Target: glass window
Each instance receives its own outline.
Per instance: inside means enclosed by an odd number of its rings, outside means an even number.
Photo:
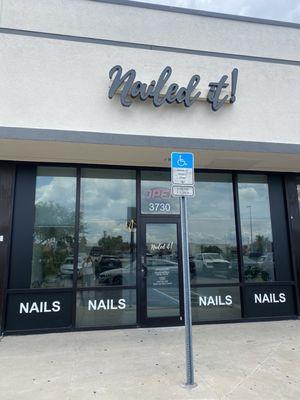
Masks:
[[[195,173],[195,188],[196,192],[195,197],[188,200],[188,212],[190,264],[191,284],[194,285],[220,282],[235,282],[239,280],[238,271],[235,220],[233,196],[232,179],[230,174],[221,174]]]
[[[83,169],[81,182],[80,222],[79,245],[79,263],[78,285],[83,287],[117,285],[136,285],[136,264],[135,260],[136,244],[136,197],[135,190],[136,184],[135,171],[107,169]]]
[[[224,320],[237,319],[241,318],[240,293],[239,287],[193,287],[191,290],[191,298],[192,316],[193,322],[212,320]]]
[[[179,214],[179,202],[178,198],[171,197],[171,176],[170,172],[164,171],[142,171],[141,176],[141,210],[143,214]]]
[[[31,278],[31,288],[50,287],[72,287],[73,267],[74,255],[73,250],[74,242],[75,220],[76,182],[76,169],[70,168],[48,167],[38,167],[37,171],[35,201],[35,218],[33,242],[33,252]]]
[[[274,274],[273,245],[268,186],[267,177],[263,175],[238,175],[238,188],[240,209],[241,227],[243,250],[243,256],[245,279],[249,281],[271,281],[275,279]]]
[[[77,291],[77,301],[76,324],[77,327],[98,327],[107,326],[130,325],[136,323],[136,289],[129,289],[117,288],[119,289],[101,290],[94,291],[86,290]]]

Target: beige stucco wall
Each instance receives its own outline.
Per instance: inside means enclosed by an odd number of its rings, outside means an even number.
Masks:
[[[191,54],[126,47],[115,45],[19,35],[7,31],[0,34],[0,126],[113,133],[153,136],[177,137],[300,144],[300,66]],[[291,28],[189,15],[185,14],[115,5],[84,0],[2,0],[1,27],[123,41],[256,56],[298,60],[300,52],[300,30]],[[217,112],[211,111],[209,103],[199,102],[187,110],[183,105],[165,105],[157,109],[149,102],[144,103],[137,101],[129,108],[121,107],[118,97],[108,100],[109,79],[108,72],[116,64],[121,64],[125,69],[136,68],[137,78],[147,82],[157,78],[164,67],[169,64],[173,69],[172,81],[185,85],[195,72],[201,76],[201,86],[206,87],[209,81],[219,80],[223,74],[229,74],[237,66],[239,73],[236,104],[226,105]],[[285,163],[268,168],[280,170],[288,169]],[[289,170],[295,170],[297,163],[293,157],[293,167],[289,166]],[[13,157],[20,157],[17,153]]]
[[[135,134],[220,139],[300,143],[300,98],[298,94],[299,87],[294,82],[300,82],[300,67],[240,60],[236,60],[136,49],[98,44],[82,43],[5,34],[1,34],[0,49],[4,61],[0,66],[0,90],[4,95],[0,97],[0,126],[10,126]],[[133,67],[137,70],[138,77],[147,82],[158,77],[162,69],[167,65],[172,65],[174,81],[186,84],[194,73],[199,73],[203,83],[207,84],[211,80],[217,80],[225,73],[229,74],[234,67],[239,68],[239,73],[236,104],[226,105],[217,112],[212,112],[207,102],[200,102],[187,109],[182,105],[165,105],[157,109],[150,102],[146,103],[137,101],[129,108],[122,107],[117,96],[112,100],[108,99],[109,78],[108,73],[112,66],[121,63],[125,69]]]
[[[299,30],[287,27],[281,27],[237,21],[156,10],[110,4],[87,0],[2,0],[1,26],[5,27],[28,30],[123,41],[173,47],[239,54],[287,59],[300,60],[300,39]]]

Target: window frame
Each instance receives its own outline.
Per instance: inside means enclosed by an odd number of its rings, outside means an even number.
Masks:
[[[81,168],[101,168],[118,169],[135,170],[136,174],[136,196],[137,218],[137,227],[136,243],[137,261],[140,250],[139,227],[141,215],[140,187],[141,181],[141,170],[149,170],[168,171],[168,168],[139,167],[121,166],[95,165],[83,164],[85,165],[62,163],[33,163],[17,162],[13,164],[17,167],[17,175],[23,169],[27,170],[26,180],[30,183],[26,190],[27,206],[30,215],[30,210],[34,201],[34,190],[32,195],[29,190],[33,182],[35,187],[35,175],[32,171],[38,166],[75,167],[77,171],[76,206],[75,222],[77,227],[79,222],[76,220],[79,216],[78,199],[80,196],[80,174]],[[237,174],[262,174],[267,175],[268,179],[274,177],[281,181],[300,174],[287,174],[282,172],[254,171],[214,170],[203,170],[196,169],[195,172],[216,173],[228,173],[232,174],[233,189],[234,209],[237,243],[237,252],[239,271],[239,283],[235,284],[226,284],[225,286],[238,286],[240,290],[242,316],[240,321],[270,319],[281,319],[279,318],[270,316],[266,318],[259,317],[253,318],[248,317],[245,312],[244,299],[245,286],[259,285],[259,283],[246,283],[243,274],[242,262],[241,257],[242,252],[240,219],[237,184]],[[291,280],[272,282],[265,282],[266,286],[280,286],[284,285],[291,286],[295,292],[295,303],[296,301],[296,293],[299,293],[298,281],[295,279],[296,263],[294,250],[291,251],[291,236],[290,219],[291,211],[287,204],[288,200],[286,186],[281,183],[281,215],[285,217],[284,222],[288,229],[286,237],[287,242],[291,268]],[[118,328],[118,326],[102,327],[95,327],[75,328],[75,321],[76,297],[77,291],[74,287],[69,289],[63,288],[54,289],[52,288],[39,289],[19,287],[11,287],[7,281],[5,289],[5,301],[7,304],[7,297],[19,293],[36,293],[59,292],[72,292],[74,296],[72,311],[72,326],[67,330],[108,329]],[[13,219],[12,226],[12,243],[10,256],[12,256],[13,250],[17,248],[14,235],[16,231],[16,222],[20,232],[20,222],[17,218],[22,208],[22,202],[20,202],[20,186],[20,180],[16,177]],[[10,265],[7,264],[9,281],[11,284],[11,278],[14,273],[11,260]],[[139,308],[137,304],[137,323],[127,327],[133,327],[140,326]],[[195,323],[207,323],[230,322],[226,320],[218,321],[203,321]],[[271,197],[270,196],[271,219],[274,214]],[[139,301],[139,287],[135,284],[137,298],[137,302]],[[209,284],[204,286],[224,286],[220,284]],[[95,290],[105,290],[105,287],[96,287]],[[283,317],[281,318],[291,318],[295,314]],[[26,225],[30,232],[30,222]],[[74,249],[74,254],[78,256],[78,251]],[[108,290],[112,290],[114,287],[107,286]],[[88,290],[93,288],[83,288],[79,290]],[[131,286],[123,286],[129,289],[134,288]],[[30,200],[33,196],[33,201],[30,206]],[[32,332],[40,330],[34,328]],[[32,218],[32,227],[34,222],[34,218]],[[74,266],[77,262],[74,258]],[[274,229],[272,220],[272,230]],[[116,290],[120,287],[115,286]],[[20,246],[20,237],[18,240]],[[299,305],[297,311],[299,314]],[[30,218],[26,218],[29,222]]]

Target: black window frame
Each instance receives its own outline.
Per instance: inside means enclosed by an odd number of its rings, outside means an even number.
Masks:
[[[240,288],[241,309],[241,320],[202,321],[195,324],[210,323],[237,322],[252,320],[262,320],[296,318],[299,313],[299,284],[296,278],[297,272],[300,280],[300,250],[296,250],[290,220],[291,211],[289,194],[292,190],[288,188],[287,181],[297,174],[279,172],[259,171],[249,171],[196,169],[195,172],[231,174],[234,205],[235,222],[236,230],[239,283],[217,284],[204,284],[199,286],[207,287],[226,286],[236,286]],[[261,283],[252,282],[245,282],[242,255],[241,231],[237,181],[237,174],[266,175],[269,183],[270,177],[276,181],[281,193],[281,219],[284,218],[286,234],[286,246],[290,260],[291,279],[286,281],[264,282],[265,286],[280,286],[284,285],[291,286],[295,294],[296,314],[279,317],[261,317],[249,318],[245,312],[245,286],[261,285]],[[169,168],[139,167],[85,164],[57,163],[42,163],[16,162],[16,180],[13,209],[13,217],[11,239],[12,244],[10,253],[11,259],[6,266],[6,273],[9,278],[5,288],[5,305],[7,301],[7,297],[14,294],[25,293],[73,292],[72,315],[72,326],[60,330],[115,329],[129,327],[140,327],[142,320],[138,304],[140,295],[139,278],[139,268],[137,268],[136,285],[122,286],[123,289],[136,289],[137,313],[137,323],[129,326],[107,326],[76,328],[76,296],[78,291],[91,290],[109,290],[118,289],[120,286],[108,286],[89,288],[81,288],[74,286],[76,275],[75,271],[73,278],[73,287],[69,289],[65,288],[47,288],[41,289],[17,287],[12,289],[9,284],[15,271],[9,267],[13,266],[17,244],[15,236],[16,232],[20,232],[19,214],[22,209],[19,197],[21,177],[17,175],[24,169],[31,172],[31,183],[26,187],[27,192],[26,196],[28,203],[33,211],[26,216],[29,222],[31,214],[31,224],[33,230],[34,218],[34,201],[36,170],[37,166],[73,167],[77,169],[75,232],[76,237],[74,251],[74,265],[76,265],[78,254],[78,235],[80,203],[80,188],[81,168],[98,168],[136,170],[136,196],[137,218],[136,251],[137,267],[139,262],[140,246],[140,226],[141,218],[148,215],[141,213],[141,170],[150,170],[169,171]],[[272,227],[272,233],[274,233],[273,220],[275,209],[273,205],[276,191],[270,192],[270,184],[269,186],[270,204]],[[26,251],[32,250],[32,240],[28,250],[28,245]],[[32,332],[41,331],[37,329]],[[22,195],[24,201],[24,191]],[[299,217],[300,222],[300,214],[298,209]]]

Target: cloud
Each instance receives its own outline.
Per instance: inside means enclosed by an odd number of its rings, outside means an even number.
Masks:
[[[223,1],[225,0],[138,0],[138,1],[147,3],[167,5],[177,7],[182,7],[201,10],[252,17],[285,21],[299,23],[300,21],[300,5],[298,1],[294,0],[229,0]]]
[[[36,199],[36,203],[44,202],[45,203],[54,203],[59,204],[64,207],[70,211],[74,211],[75,207],[76,183],[76,177],[57,177],[51,178],[42,176],[38,176],[37,178]]]
[[[85,235],[90,245],[95,245],[102,236],[104,231],[109,235],[115,236],[119,235],[123,236],[124,241],[128,241],[130,237],[130,233],[126,227],[127,215],[127,207],[131,207],[135,206],[135,180],[125,179],[95,179],[83,178],[81,182],[81,221],[84,225],[85,229]],[[61,177],[37,176],[36,202],[51,203],[58,204],[70,212],[75,212],[76,182],[76,177]]]
[[[252,187],[243,187],[239,189],[239,193],[240,201],[243,202],[247,202],[251,203],[258,199],[259,196],[258,195],[257,191]]]

